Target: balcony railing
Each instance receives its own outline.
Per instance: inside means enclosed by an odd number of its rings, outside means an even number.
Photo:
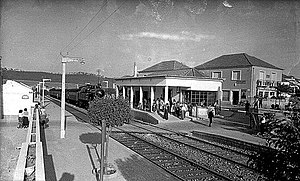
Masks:
[[[278,81],[263,80],[257,80],[257,84],[256,82],[257,87],[271,87],[269,88],[275,87],[273,88],[277,87],[280,82]]]

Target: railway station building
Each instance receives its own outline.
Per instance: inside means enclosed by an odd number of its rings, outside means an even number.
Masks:
[[[120,91],[119,95],[129,99],[131,108],[136,108],[140,105],[142,105],[146,102],[148,103],[147,110],[152,111],[152,106],[155,100],[161,98],[166,103],[168,103],[176,101],[190,103],[194,106],[200,105],[201,103],[207,106],[212,105],[216,102],[221,100],[222,96],[222,83],[223,79],[219,78],[211,78],[200,71],[183,64],[175,60],[171,60],[169,61],[164,61],[156,64],[141,71],[137,71],[137,66],[134,64],[134,75],[121,77],[116,79],[116,83],[118,86]]]
[[[224,80],[222,88],[222,105],[238,105],[248,100],[251,104],[255,102],[259,98],[263,100],[263,104],[269,107],[272,102],[271,98],[278,96],[276,86],[281,83],[282,77],[282,69],[271,64],[258,58],[249,55],[245,53],[240,53],[234,54],[223,55],[195,67],[196,70],[202,71],[211,78],[221,78]]]

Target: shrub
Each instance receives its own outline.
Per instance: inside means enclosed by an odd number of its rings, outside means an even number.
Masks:
[[[128,100],[124,99],[120,96],[119,98],[114,98],[107,96],[103,98],[96,97],[93,101],[92,100],[89,104],[88,114],[90,121],[91,122],[95,124],[101,125],[102,124],[102,120],[106,120],[106,123],[108,127],[122,126],[125,123],[129,123],[129,122],[132,118],[132,117],[130,113],[130,108]]]
[[[270,180],[284,180],[288,181],[300,180],[300,136],[299,117],[297,116],[289,120],[272,120],[269,125],[267,142],[270,149],[262,150],[253,156],[250,160],[251,165],[255,168],[262,172]]]

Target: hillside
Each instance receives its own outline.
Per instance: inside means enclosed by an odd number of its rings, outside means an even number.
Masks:
[[[38,81],[42,82],[42,79],[47,78],[51,79],[51,82],[61,82],[62,76],[61,74],[56,73],[40,72],[26,71],[14,70],[10,70],[3,68],[2,71],[3,79],[16,80],[21,80]],[[66,83],[83,84],[88,83],[95,84],[99,81],[97,75],[93,74],[88,74],[81,72],[80,73],[72,74],[67,74],[66,77]],[[100,77],[100,81],[108,80],[110,82],[114,82],[114,78]]]

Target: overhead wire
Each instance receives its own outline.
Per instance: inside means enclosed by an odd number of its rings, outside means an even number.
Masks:
[[[71,49],[69,50],[72,51],[74,49],[89,36],[97,29],[103,24],[114,14],[123,6],[126,1],[122,1],[124,2],[116,9],[106,18],[105,19],[104,21],[103,21],[95,28],[86,36]]]
[[[105,1],[105,2],[98,11],[89,21],[81,30],[69,43],[70,44],[67,44],[63,49],[62,48],[60,52],[62,52],[64,50],[73,43],[76,38],[84,31],[87,27],[95,18],[107,4],[108,2],[108,0]]]

